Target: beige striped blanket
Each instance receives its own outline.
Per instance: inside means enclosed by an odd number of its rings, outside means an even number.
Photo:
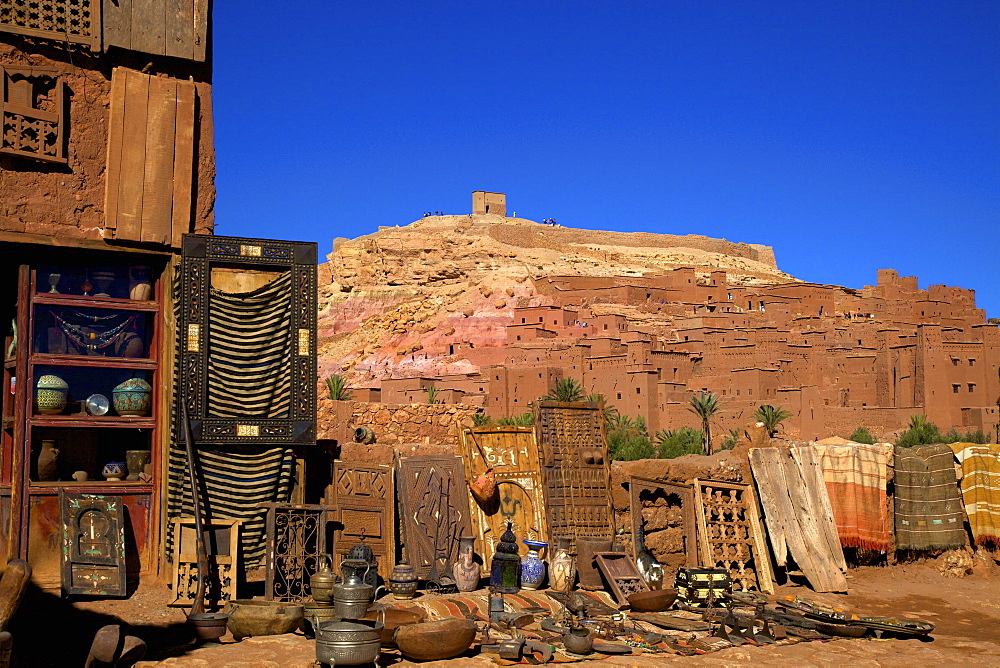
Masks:
[[[828,444],[814,443],[813,446],[820,458],[825,485],[829,495],[841,545],[847,547],[857,547],[885,552],[889,547],[889,530],[887,488],[888,469],[893,446],[889,444]]]
[[[1000,444],[991,444],[954,443],[949,445],[962,467],[961,492],[975,544],[985,544],[1000,545]]]

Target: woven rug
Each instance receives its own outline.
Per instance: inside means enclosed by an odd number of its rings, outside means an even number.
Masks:
[[[942,444],[916,446],[912,448],[895,447],[895,522],[897,550],[929,550],[963,547],[967,541],[964,525],[964,515],[955,472],[954,455],[950,447]]]
[[[975,544],[990,544],[1000,547],[1000,445],[994,444],[983,445],[967,443],[954,443],[949,446],[962,466],[961,493]]]
[[[825,484],[829,495],[841,545],[885,552],[889,547],[888,500],[886,490],[889,462],[892,456],[892,444],[848,444],[842,445],[812,444],[820,458]]]

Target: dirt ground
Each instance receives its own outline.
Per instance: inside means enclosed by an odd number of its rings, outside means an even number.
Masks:
[[[839,639],[823,642],[815,641],[783,646],[739,646],[700,656],[684,657],[665,654],[630,655],[585,662],[587,666],[611,665],[654,666],[680,662],[705,665],[758,665],[763,664],[901,666],[1000,664],[1000,567],[961,578],[944,577],[930,561],[886,567],[863,567],[849,571],[850,592],[846,595],[817,594],[802,585],[786,584],[779,587],[775,597],[791,594],[837,606],[864,615],[905,617],[933,623],[937,628],[928,639]],[[15,666],[51,666],[82,665],[95,630],[106,623],[129,623],[131,632],[148,640],[151,650],[140,666],[160,666],[230,668],[310,667],[315,659],[315,643],[299,633],[246,639],[238,643],[226,635],[221,645],[194,649],[189,643],[182,609],[165,607],[171,597],[168,588],[145,581],[130,599],[76,602],[72,604],[49,594],[32,591],[11,626],[15,642]],[[426,666],[491,666],[495,662],[474,650],[454,660],[419,664]],[[379,665],[413,666],[393,650],[385,651]],[[37,624],[43,619],[47,628],[61,630],[51,636],[59,641],[38,642]]]

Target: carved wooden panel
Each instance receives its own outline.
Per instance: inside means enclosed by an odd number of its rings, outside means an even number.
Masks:
[[[547,534],[553,537],[566,536],[574,539],[579,536],[611,538],[613,533],[610,497],[610,469],[602,404],[591,402],[564,403],[540,400],[535,406],[535,431],[541,458],[546,513],[548,521]]]
[[[437,560],[439,571],[443,563],[452,564],[457,560],[459,537],[471,534],[468,496],[462,457],[445,455],[401,457],[397,461],[396,486],[401,518],[400,526],[407,557],[421,578],[426,578]]]
[[[178,401],[186,402],[195,443],[271,444],[284,443],[315,444],[316,407],[316,243],[281,241],[199,235],[184,235],[181,269],[180,301],[178,311]],[[289,368],[288,393],[287,417],[271,417],[256,415],[226,417],[217,415],[217,404],[210,399],[210,389],[226,392],[228,388],[210,388],[208,379],[212,338],[210,319],[211,274],[213,265],[223,265],[274,272],[289,272],[290,314],[285,339],[293,342],[287,361]]]
[[[527,539],[549,542],[545,518],[545,508],[538,451],[533,427],[500,426],[462,430],[460,437],[460,447],[468,481],[473,481],[489,467],[493,467],[498,491],[498,502],[488,507],[480,506],[473,497],[470,502],[472,534],[477,540],[476,551],[483,559],[483,571],[487,572],[489,561],[509,520],[513,525],[513,530],[520,541]],[[522,542],[518,542],[521,556],[526,555],[528,547]]]
[[[101,47],[101,0],[4,0],[0,5],[0,30],[13,33],[88,46],[94,51]]]
[[[71,494],[60,490],[60,509],[62,529],[62,589],[68,595],[117,596],[127,596],[124,524],[123,510],[121,497],[95,494]]]
[[[0,67],[0,153],[35,159],[48,162],[66,163],[66,127],[64,93],[65,85],[56,75],[56,69]]]
[[[644,521],[642,512],[645,500],[655,503],[661,499],[668,508],[679,506],[682,518],[685,554],[685,562],[687,566],[697,566],[699,559],[697,545],[697,522],[694,499],[693,488],[689,485],[657,481],[633,476],[629,481],[630,497],[630,513],[632,525],[633,547],[633,556],[635,556],[635,540]]]
[[[206,605],[213,607],[224,605],[228,601],[237,599],[236,588],[238,576],[238,563],[240,550],[239,533],[241,522],[237,520],[211,520],[202,522],[208,561],[208,573],[205,598]],[[196,531],[194,519],[189,517],[173,518],[174,554],[174,569],[173,590],[175,598],[169,605],[173,607],[190,607],[195,599],[198,583]]]
[[[366,466],[338,461],[334,465],[334,471],[327,502],[332,506],[331,515],[334,525],[334,541],[336,553],[343,557],[363,538],[366,545],[371,548],[378,562],[380,576],[387,581],[395,563],[395,494],[393,470],[391,466],[381,465]]]
[[[619,605],[624,605],[628,603],[628,596],[638,592],[649,591],[649,587],[642,578],[635,564],[625,552],[600,552],[595,554],[595,560],[600,571],[610,587],[612,594]]]
[[[773,593],[773,581],[770,565],[770,557],[759,518],[757,502],[751,485],[693,479],[698,526],[701,566],[712,568],[723,568],[729,570],[735,590]]]

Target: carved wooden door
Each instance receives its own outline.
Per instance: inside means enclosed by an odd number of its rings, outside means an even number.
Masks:
[[[122,501],[118,496],[90,494],[73,494],[60,491],[61,522],[63,530],[62,571],[62,589],[68,595],[127,596],[124,524]]]
[[[519,551],[523,557],[527,552],[527,546],[520,542],[526,539],[548,541],[539,457],[533,427],[489,427],[464,430],[460,436],[460,445],[468,480],[474,480],[489,466],[493,467],[498,489],[498,502],[485,507],[472,500],[470,504],[470,517],[473,535],[477,538],[476,552],[482,557],[484,573],[509,520],[513,524],[513,530],[519,541]]]
[[[458,538],[470,534],[468,493],[466,488],[464,468],[461,456],[420,456],[404,457],[397,460],[396,486],[400,509],[402,538],[409,561],[414,567],[419,577],[427,578],[436,562],[440,575],[452,575],[440,571],[456,562],[458,554]]]
[[[371,548],[378,562],[378,574],[387,581],[395,562],[395,501],[393,471],[392,467],[383,465],[360,466],[345,462],[337,461],[334,466],[334,473],[328,503],[333,506],[334,534],[335,551],[344,558],[353,546],[362,541]]]

